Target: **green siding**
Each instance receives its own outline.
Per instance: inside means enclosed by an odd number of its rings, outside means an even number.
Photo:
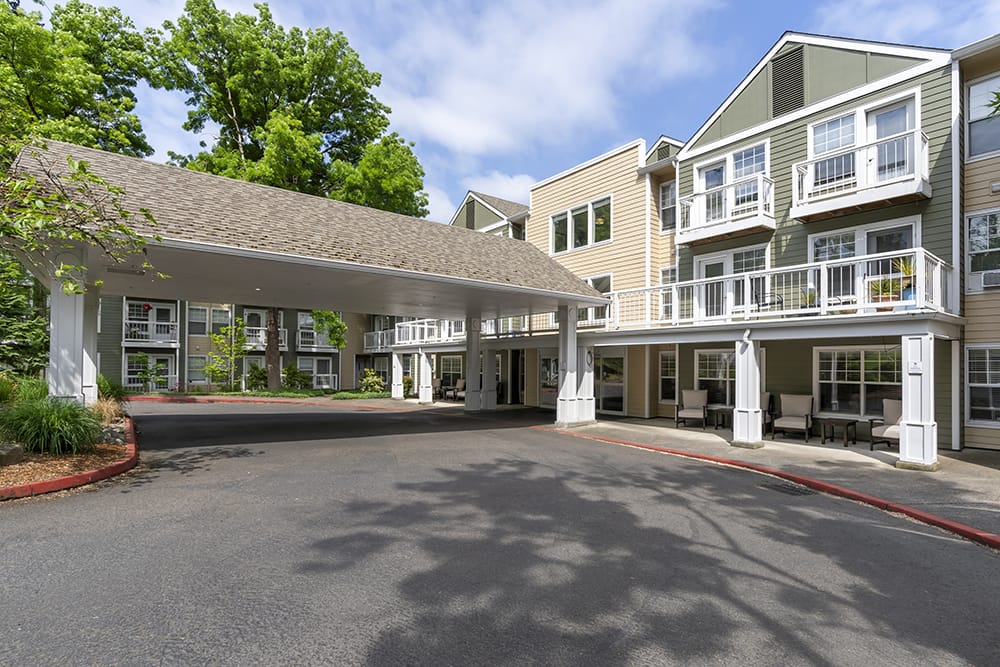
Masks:
[[[122,378],[122,337],[123,301],[122,297],[109,296],[100,298],[101,317],[100,332],[98,336],[97,348],[100,355],[100,365],[98,372],[113,381],[120,382]]]
[[[938,448],[943,449],[950,449],[952,444],[952,404],[953,392],[957,391],[959,387],[953,387],[951,381],[952,370],[951,357],[951,341],[943,340],[936,340],[934,347],[934,381],[935,419],[937,423],[938,437]]]
[[[806,95],[806,104],[810,104],[858,87],[868,82],[867,69],[867,54],[863,52],[814,46],[806,49],[805,79]]]
[[[474,229],[478,230],[498,222],[503,219],[478,201],[473,200],[474,206]]]

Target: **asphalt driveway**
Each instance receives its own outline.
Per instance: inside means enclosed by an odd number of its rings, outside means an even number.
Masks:
[[[335,664],[339,665],[594,664],[989,664],[1000,654],[1000,635],[991,631],[1000,589],[995,552],[919,524],[749,472],[531,429],[552,417],[540,412],[469,418],[452,410],[377,411],[308,405],[136,404],[143,464],[127,475],[83,491],[0,505],[4,552],[0,567],[5,602],[0,620],[0,664]]]

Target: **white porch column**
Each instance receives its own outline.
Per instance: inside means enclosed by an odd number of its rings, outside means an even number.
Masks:
[[[496,352],[488,347],[484,346],[482,350],[482,375],[481,408],[484,411],[495,411],[497,404],[496,369]]]
[[[937,427],[934,411],[934,336],[927,334],[902,337],[902,364],[903,368],[902,403],[902,417],[900,423],[900,459],[896,467],[923,470],[936,470],[938,466],[937,453]]]
[[[429,354],[423,350],[419,350],[417,354],[419,374],[418,402],[421,404],[429,404],[433,403],[433,397],[432,378],[433,372]]]
[[[466,318],[466,377],[464,410],[470,412],[477,412],[483,409],[482,403],[481,386],[482,362],[480,355],[481,346],[480,342],[481,322],[480,318]]]
[[[577,363],[577,417],[578,423],[590,423],[596,421],[596,405],[594,389],[594,347],[583,346],[578,348]]]
[[[47,376],[50,396],[72,398],[78,401],[84,401],[83,356],[84,296],[80,294],[64,294],[61,280],[53,279],[50,283],[50,341],[49,362]]]
[[[97,376],[98,372],[97,363],[97,338],[99,303],[99,288],[95,286],[90,286],[84,296],[83,321],[82,392],[87,405],[94,403],[98,399]]]
[[[743,340],[736,341],[735,348],[736,392],[733,416],[733,446],[756,448],[762,447],[762,412],[760,404],[760,350],[759,343],[745,336]]]
[[[570,426],[575,425],[579,422],[577,394],[579,386],[577,381],[578,361],[577,330],[578,311],[576,306],[560,306],[557,313],[559,350],[558,355],[559,370],[556,421],[556,426]]]
[[[391,391],[391,398],[400,400],[404,398],[403,371],[402,355],[394,350],[391,354],[392,368]]]

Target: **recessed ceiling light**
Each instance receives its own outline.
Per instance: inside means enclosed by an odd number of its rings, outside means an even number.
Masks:
[[[253,289],[258,292],[261,291],[261,288],[257,287]]]

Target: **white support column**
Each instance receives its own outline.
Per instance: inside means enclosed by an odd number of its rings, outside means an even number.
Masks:
[[[480,339],[481,323],[480,318],[466,318],[466,377],[464,410],[468,412],[478,412],[482,409],[481,381],[482,367]]]
[[[762,414],[760,403],[761,384],[760,379],[760,347],[758,342],[750,340],[748,334],[735,343],[736,396],[733,417],[733,446],[752,448],[763,447]]]
[[[496,367],[496,352],[488,347],[482,347],[482,369],[481,411],[495,411],[497,404]]]
[[[404,399],[403,368],[402,357],[400,353],[393,351],[391,354],[392,369],[391,390],[391,398],[399,400]]]
[[[50,396],[69,398],[79,401],[84,401],[84,352],[84,294],[64,294],[61,280],[53,279],[50,283],[50,346],[48,372],[47,376]]]
[[[577,424],[593,423],[596,419],[596,407],[594,387],[594,347],[578,347],[577,362]]]
[[[934,411],[934,337],[928,334],[902,337],[903,384],[902,389],[902,417],[900,423],[900,459],[896,467],[923,470],[936,470],[938,466],[937,453],[937,427]]]
[[[97,378],[98,371],[97,362],[97,350],[99,306],[99,288],[95,286],[88,286],[88,290],[84,296],[83,321],[82,391],[85,403],[89,405],[97,401],[98,397]]]
[[[557,314],[559,350],[558,352],[559,374],[556,422],[556,426],[570,426],[575,425],[579,422],[577,397],[578,385],[577,379],[578,363],[577,329],[578,313],[576,306],[559,306]]]
[[[429,404],[433,403],[433,395],[432,378],[433,372],[431,364],[430,355],[423,350],[419,350],[417,355],[419,370],[419,377],[418,400],[419,404]]]

